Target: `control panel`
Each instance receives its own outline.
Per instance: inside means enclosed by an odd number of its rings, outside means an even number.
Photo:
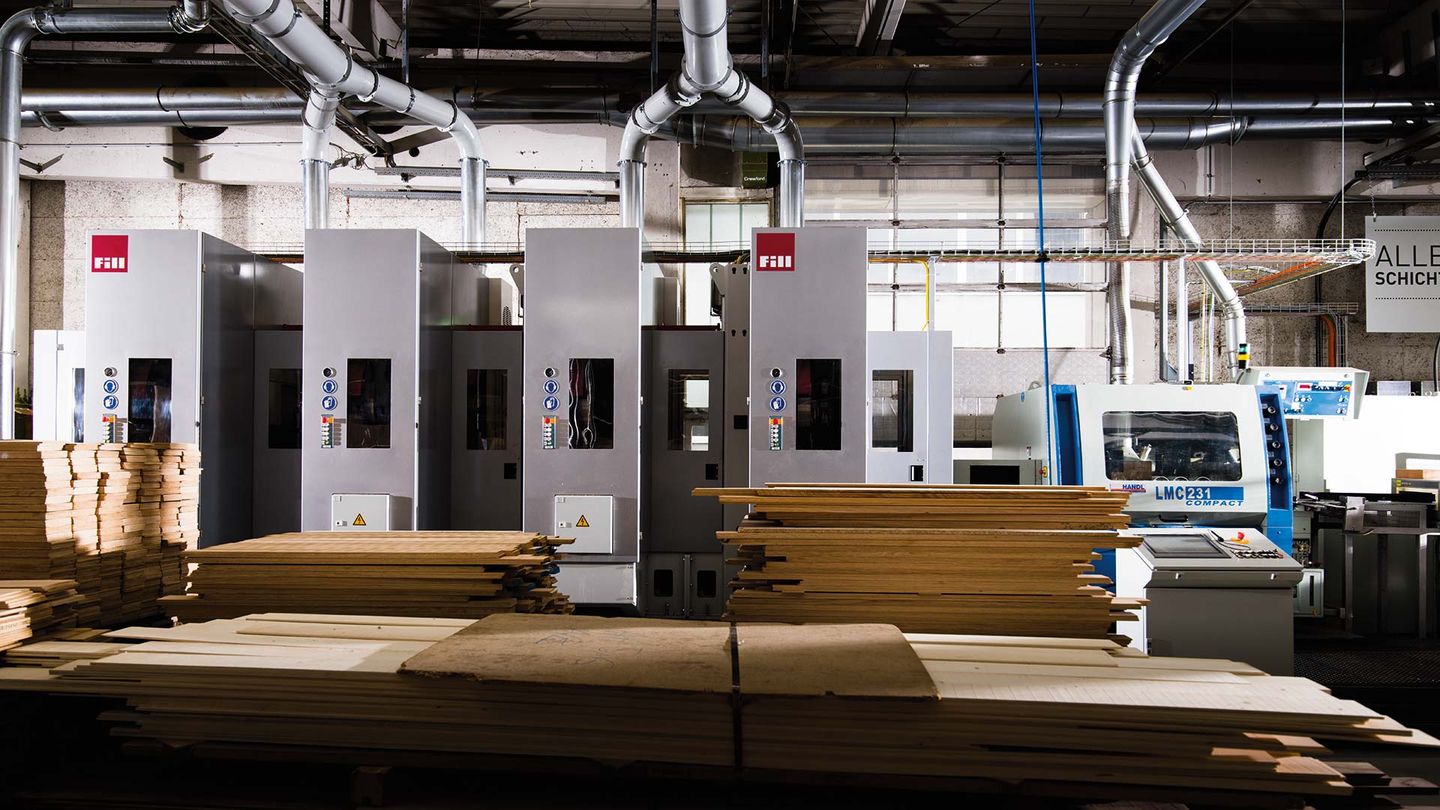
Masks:
[[[1351,368],[1257,367],[1244,371],[1239,382],[1268,388],[1278,393],[1284,417],[1291,419],[1352,419],[1357,417],[1360,403],[1369,378],[1369,372]]]
[[[1292,479],[1286,419],[1280,393],[1270,388],[1258,388],[1266,466],[1267,510],[1265,528],[1274,542],[1287,553],[1293,547],[1293,515],[1291,485]]]
[[[325,449],[332,449],[344,446],[344,419],[336,416],[339,403],[338,398],[339,384],[337,378],[337,370],[333,367],[327,367],[322,370],[323,377],[319,399],[322,411],[320,427],[320,448]]]
[[[554,535],[574,538],[575,542],[566,547],[567,553],[588,554],[612,554],[615,550],[614,516],[615,508],[615,497],[610,495],[556,495],[554,499]]]
[[[1265,533],[1252,529],[1233,529],[1198,527],[1173,527],[1169,528],[1147,528],[1131,530],[1145,537],[1141,549],[1151,569],[1188,571],[1221,569],[1234,570],[1281,570],[1299,572],[1301,566]]]

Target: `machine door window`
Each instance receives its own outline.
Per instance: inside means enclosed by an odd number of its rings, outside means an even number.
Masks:
[[[569,400],[567,411],[569,426],[567,445],[568,449],[612,449],[614,445],[614,360],[609,358],[571,358],[568,368]]]
[[[797,359],[795,387],[796,425],[796,448],[800,450],[818,450],[841,451],[842,423],[842,383],[840,359],[803,359]]]
[[[668,446],[669,450],[703,452],[710,448],[709,434],[710,422],[710,380],[708,371],[671,369],[668,373],[667,420]]]
[[[914,374],[912,370],[874,370],[872,374],[872,448],[894,450],[898,452],[914,452]]]
[[[172,361],[168,358],[132,358],[129,362],[129,440],[133,442],[172,442]]]
[[[1242,474],[1238,420],[1233,412],[1136,411],[1132,412],[1106,412],[1103,417],[1106,476],[1110,480],[1240,481]]]
[[[360,359],[350,358],[347,364],[347,429],[345,433],[347,448],[368,449],[385,449],[391,447],[391,359]]]
[[[507,369],[469,369],[467,373],[466,392],[466,447],[470,450],[504,450],[507,446],[506,424],[507,420]]]
[[[273,368],[268,371],[267,409],[268,413],[268,448],[273,449],[301,449],[301,409],[301,370],[296,368]]]

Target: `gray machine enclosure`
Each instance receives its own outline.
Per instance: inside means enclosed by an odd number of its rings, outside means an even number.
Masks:
[[[522,530],[521,448],[523,428],[522,413],[524,389],[522,371],[523,335],[519,327],[456,328],[453,332],[453,366],[452,419],[453,431],[451,493],[451,528],[465,530]],[[470,422],[479,416],[472,408],[469,388],[471,372],[504,375],[503,441],[471,447],[470,434],[475,427]]]
[[[451,325],[474,322],[480,295],[473,268],[457,264],[447,250],[415,230],[310,230],[306,232],[305,319],[303,378],[302,521],[305,531],[331,529],[331,496],[338,494],[385,494],[401,501],[395,529],[447,529],[450,513],[451,435]],[[347,447],[349,392],[347,376],[351,360],[389,360],[389,447]],[[331,446],[325,446],[325,416],[334,419]]]
[[[952,453],[954,426],[953,370],[954,366],[953,337],[949,331],[906,331],[902,332],[869,332],[867,339],[867,355],[873,389],[870,393],[870,444],[866,481],[873,483],[916,483],[951,484],[953,479]],[[890,414],[880,409],[890,406],[889,400],[882,402],[879,388],[886,383],[879,377],[905,371],[910,381],[908,396],[911,406],[908,414],[893,414],[903,423],[908,420],[909,445],[896,447],[893,442],[881,441],[876,429]]]
[[[257,459],[255,396],[256,330],[300,324],[301,274],[295,269],[271,262],[207,234],[180,230],[116,230],[103,234],[128,236],[128,263],[124,272],[87,272],[85,433],[88,440],[154,440],[199,444],[202,456],[200,529],[204,546],[252,537],[252,508],[258,496],[283,500],[294,495],[267,490],[267,462]],[[131,362],[169,361],[169,389],[135,380],[146,400],[156,403],[157,431],[143,436],[131,430],[132,393]],[[168,396],[168,437],[162,426]],[[115,429],[107,433],[106,415],[113,416]]]
[[[794,233],[794,267],[788,270],[760,270],[752,262],[750,293],[749,485],[788,482],[864,482],[868,448],[867,403],[870,385],[867,366],[866,297],[867,246],[865,228],[827,228],[755,229],[751,256],[758,256],[760,236],[770,233]],[[797,449],[801,381],[797,377],[797,364],[802,359],[840,360],[841,389],[839,449]],[[783,448],[771,450],[769,419],[782,418]],[[786,388],[779,395],[771,392],[775,369]]]

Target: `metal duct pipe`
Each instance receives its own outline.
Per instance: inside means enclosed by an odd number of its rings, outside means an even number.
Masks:
[[[22,109],[29,111],[90,111],[151,109],[167,111],[232,109],[241,110],[276,109],[297,110],[304,104],[289,89],[262,87],[240,88],[186,88],[161,86],[154,88],[25,89],[22,99]]]
[[[1202,279],[1215,296],[1222,310],[1224,322],[1227,365],[1232,381],[1237,380],[1242,366],[1241,356],[1248,353],[1245,309],[1234,287],[1214,260],[1197,261]],[[1186,242],[1201,246],[1203,239],[1161,176],[1139,135],[1135,134],[1132,139],[1133,164],[1140,180],[1151,196],[1164,223]]]
[[[1174,293],[1174,317],[1176,325],[1176,353],[1179,382],[1189,382],[1193,380],[1192,359],[1193,335],[1189,313],[1187,261],[1182,258],[1176,262],[1176,281]]]
[[[302,117],[302,153],[303,203],[306,228],[329,228],[329,173],[331,165],[328,155],[331,134],[340,100],[339,94],[333,90],[316,87],[310,91]]]
[[[635,108],[628,117],[619,157],[622,226],[643,226],[643,180],[645,143],[670,119],[708,94],[743,112],[773,136],[780,156],[781,183],[778,222],[781,227],[798,227],[803,224],[804,146],[800,133],[787,108],[734,69],[728,45],[727,21],[729,10],[725,0],[680,0],[679,11],[685,55],[680,72],[661,89]]]
[[[24,55],[31,41],[38,35],[115,34],[169,32],[190,33],[203,29],[209,20],[206,0],[185,0],[184,4],[169,8],[59,8],[39,7],[15,13],[0,28],[0,294],[4,297],[0,305],[0,439],[13,439],[16,389],[15,372],[17,347],[19,211],[19,158]]]
[[[304,69],[313,87],[330,90],[340,95],[354,95],[436,127],[450,134],[461,152],[461,177],[482,177],[479,188],[483,189],[484,161],[482,143],[474,123],[452,102],[442,100],[384,76],[356,62],[351,54],[337,45],[290,0],[224,0],[236,21],[249,26]],[[462,183],[462,240],[469,244],[484,242],[485,224],[482,194],[477,195],[474,181]]]
[[[1118,246],[1128,246],[1130,235],[1129,200],[1129,178],[1131,131],[1134,125],[1136,88],[1142,65],[1162,42],[1206,0],[1159,0],[1125,35],[1113,55],[1107,73],[1102,100],[1105,135],[1107,240]],[[1109,378],[1113,384],[1131,384],[1134,372],[1130,309],[1130,276],[1128,262],[1109,264],[1106,305],[1109,330]]]

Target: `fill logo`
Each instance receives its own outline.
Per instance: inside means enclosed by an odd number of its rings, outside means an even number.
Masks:
[[[786,271],[793,272],[795,268],[795,233],[761,233],[756,235],[756,259],[755,263],[757,271]]]
[[[121,273],[128,272],[128,235],[91,235],[91,246],[92,272],[101,273],[112,272]]]

